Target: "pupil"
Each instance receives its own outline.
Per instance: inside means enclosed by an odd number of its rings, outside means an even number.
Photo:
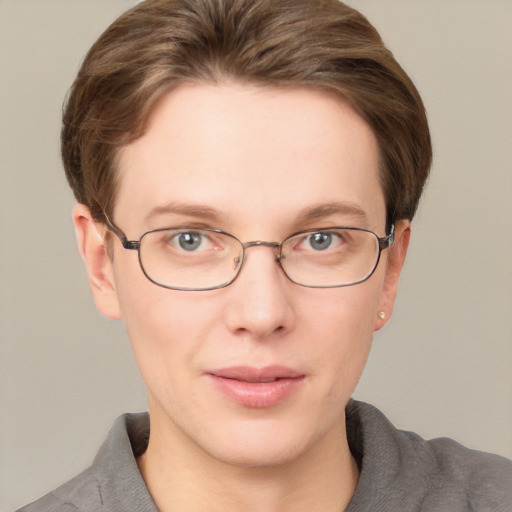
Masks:
[[[317,233],[311,236],[311,245],[314,249],[319,250],[324,250],[328,248],[331,244],[332,240],[332,235],[329,233]]]
[[[201,236],[196,233],[181,233],[178,240],[181,248],[187,251],[191,251],[196,249],[200,246],[201,242]]]

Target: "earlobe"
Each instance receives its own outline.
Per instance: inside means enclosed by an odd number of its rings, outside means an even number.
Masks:
[[[89,283],[97,309],[105,316],[112,319],[121,319],[121,314],[115,284],[111,259],[107,253],[101,225],[94,221],[87,206],[78,203],[73,210],[73,222],[79,251],[86,267]]]
[[[389,251],[387,262],[385,279],[382,292],[375,323],[375,331],[381,329],[386,323],[392,314],[397,291],[400,274],[404,264],[411,235],[411,228],[409,220],[400,220],[395,226],[395,240]]]

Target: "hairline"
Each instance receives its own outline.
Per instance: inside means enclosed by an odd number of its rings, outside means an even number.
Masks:
[[[264,80],[256,80],[242,77],[230,76],[219,71],[211,80],[201,77],[175,80],[173,84],[163,88],[154,98],[145,110],[145,115],[140,116],[139,122],[135,130],[127,134],[127,141],[113,150],[112,173],[113,189],[110,199],[110,204],[104,205],[104,215],[113,218],[119,192],[121,178],[120,157],[123,148],[138,140],[146,134],[151,127],[153,117],[160,104],[164,101],[166,97],[181,88],[203,86],[221,87],[227,85],[240,85],[260,89],[284,91],[302,90],[319,92],[325,94],[351,108],[364,122],[370,130],[375,140],[378,157],[378,171],[379,184],[384,194],[387,210],[387,199],[384,180],[386,171],[383,160],[381,145],[373,127],[364,114],[341,90],[332,86],[296,81],[272,83]],[[386,230],[391,219],[386,218]],[[387,217],[391,217],[390,212],[386,211]]]

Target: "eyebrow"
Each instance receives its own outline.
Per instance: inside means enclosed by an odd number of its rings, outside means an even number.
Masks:
[[[208,206],[182,203],[173,201],[153,208],[146,216],[145,219],[147,221],[159,215],[170,214],[176,214],[180,215],[214,220],[218,219],[221,215],[220,211]]]
[[[297,218],[297,223],[301,224],[321,220],[332,215],[341,214],[357,218],[366,223],[368,219],[366,212],[357,204],[349,202],[334,202],[330,203],[315,205],[306,208],[300,212]]]
[[[298,224],[302,224],[314,222],[336,214],[349,215],[365,222],[367,221],[367,214],[361,207],[354,203],[346,202],[332,202],[310,206],[300,211],[295,221]],[[183,203],[173,201],[165,204],[154,207],[146,216],[145,219],[147,221],[159,215],[172,214],[194,217],[211,221],[218,221],[222,216],[220,210],[204,205],[199,205]]]

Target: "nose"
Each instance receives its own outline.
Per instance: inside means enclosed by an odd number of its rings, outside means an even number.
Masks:
[[[229,296],[226,311],[228,328],[239,335],[246,335],[259,339],[263,339],[282,334],[292,329],[295,323],[295,316],[292,302],[293,294],[292,287],[296,286],[287,279],[276,260],[275,243],[248,243],[245,248],[251,248],[246,253],[242,269],[236,280],[226,290]]]

